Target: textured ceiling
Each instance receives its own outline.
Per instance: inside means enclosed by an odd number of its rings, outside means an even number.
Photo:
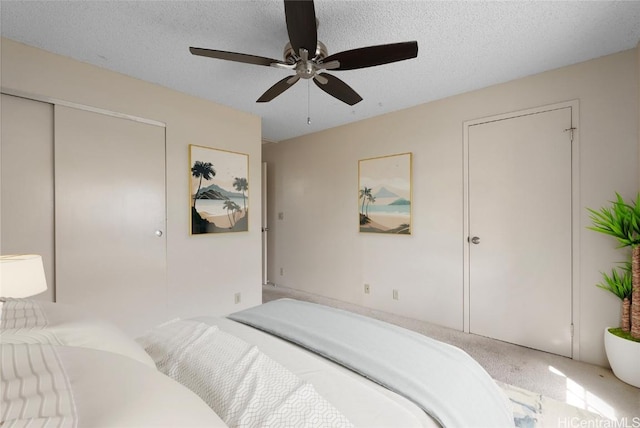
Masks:
[[[289,73],[278,69],[193,56],[188,51],[189,46],[239,52],[279,59],[288,40],[281,0],[191,1],[2,1],[0,6],[2,36],[261,116],[263,136],[266,140],[278,141],[340,125],[635,47],[640,39],[640,1],[520,1],[492,2],[315,0],[315,10],[319,22],[318,39],[326,44],[329,54],[365,46],[415,40],[419,47],[418,59],[359,70],[332,72],[358,92],[365,99],[354,107],[344,104],[303,80],[269,103],[258,104],[254,101],[268,88]],[[309,112],[312,124],[306,124]]]

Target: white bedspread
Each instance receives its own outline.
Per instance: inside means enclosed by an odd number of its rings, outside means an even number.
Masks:
[[[159,370],[186,386],[197,394],[231,427],[351,427],[350,422],[328,402],[317,393],[311,384],[305,382],[252,346],[234,336],[197,321],[177,320],[158,326],[138,340],[155,361]]]
[[[376,320],[330,307],[287,299],[281,299],[230,315],[231,319],[242,322],[287,339],[348,367],[396,392],[409,398],[446,427],[512,427],[514,423],[510,404],[506,396],[478,363],[460,349],[434,340],[411,331]]]
[[[415,404],[407,399],[381,386],[338,364],[290,342],[247,325],[226,318],[214,317],[198,317],[196,320],[212,325],[249,343],[256,346],[265,354],[304,381],[312,384],[318,393],[344,415],[357,427],[368,428],[435,428],[441,426]]]
[[[2,403],[0,415],[0,424],[7,427],[47,427],[72,428],[76,426],[77,421],[76,410],[71,389],[67,378],[54,347],[46,344],[7,344],[0,348],[0,365],[2,369],[0,376],[2,386],[0,401]]]

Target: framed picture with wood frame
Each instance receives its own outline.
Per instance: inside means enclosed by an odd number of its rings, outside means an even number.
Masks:
[[[371,233],[398,234],[411,234],[412,206],[412,153],[397,154],[360,160],[358,166],[358,184],[359,228],[360,232]]]
[[[195,145],[189,145],[190,178],[189,182],[191,235],[248,231],[249,185],[248,173],[250,157],[246,154]]]

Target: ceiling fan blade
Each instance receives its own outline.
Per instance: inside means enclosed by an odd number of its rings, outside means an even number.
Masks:
[[[201,48],[190,47],[190,52],[194,55],[226,60],[239,62],[257,65],[270,66],[274,63],[281,64],[286,64],[284,62],[274,59],[252,55],[216,50]]]
[[[417,41],[405,42],[365,47],[336,53],[325,58],[322,62],[338,61],[340,66],[332,69],[337,70],[348,70],[357,69],[380,65],[409,59],[417,57],[418,49]]]
[[[284,0],[285,13],[287,29],[291,45],[294,51],[295,55],[299,55],[300,49],[302,48],[307,50],[311,59],[315,56],[317,44],[317,27],[316,18],[313,0]]]
[[[330,95],[344,102],[349,105],[354,105],[363,100],[362,97],[358,94],[349,86],[344,82],[336,77],[326,73],[322,73],[321,75],[327,82],[323,84],[319,82],[317,76],[312,80],[318,87]]]
[[[286,77],[275,84],[266,91],[256,102],[268,102],[270,101],[288,89],[299,80],[300,77],[296,75]]]

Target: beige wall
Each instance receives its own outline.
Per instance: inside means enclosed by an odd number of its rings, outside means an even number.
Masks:
[[[0,255],[33,253],[41,255],[47,284],[47,291],[32,297],[48,301],[53,301],[55,284],[54,257],[54,196],[53,139],[54,127],[53,106],[47,103],[34,101],[2,94],[0,98],[0,134]]]
[[[581,206],[577,261],[574,319],[579,360],[606,365],[602,339],[604,326],[618,324],[619,304],[615,297],[593,286],[600,281],[600,273],[623,257],[613,240],[586,229],[589,221],[585,207],[600,207],[613,197],[615,191],[631,197],[638,190],[638,50],[628,51],[423,105],[283,142],[266,144],[262,152],[268,164],[269,224],[269,280],[278,284],[432,322],[457,329],[463,329],[463,159],[463,121],[571,100],[579,100],[579,192],[575,196]],[[360,159],[403,152],[413,152],[413,236],[359,235],[357,221],[357,166]],[[363,283],[371,284],[371,295],[363,294]],[[392,300],[392,288],[399,289],[399,300]],[[428,80],[417,79],[413,84],[428,84]]]
[[[259,117],[238,111],[145,82],[34,48],[3,38],[1,42],[1,88],[54,98],[163,122],[166,124],[167,202],[167,239],[168,317],[225,313],[261,303],[261,234],[260,230],[261,180],[261,122]],[[189,233],[189,202],[188,187],[189,171],[188,144],[194,144],[249,154],[250,203],[251,209],[249,232],[192,237]],[[242,304],[235,305],[233,295],[242,292]]]

